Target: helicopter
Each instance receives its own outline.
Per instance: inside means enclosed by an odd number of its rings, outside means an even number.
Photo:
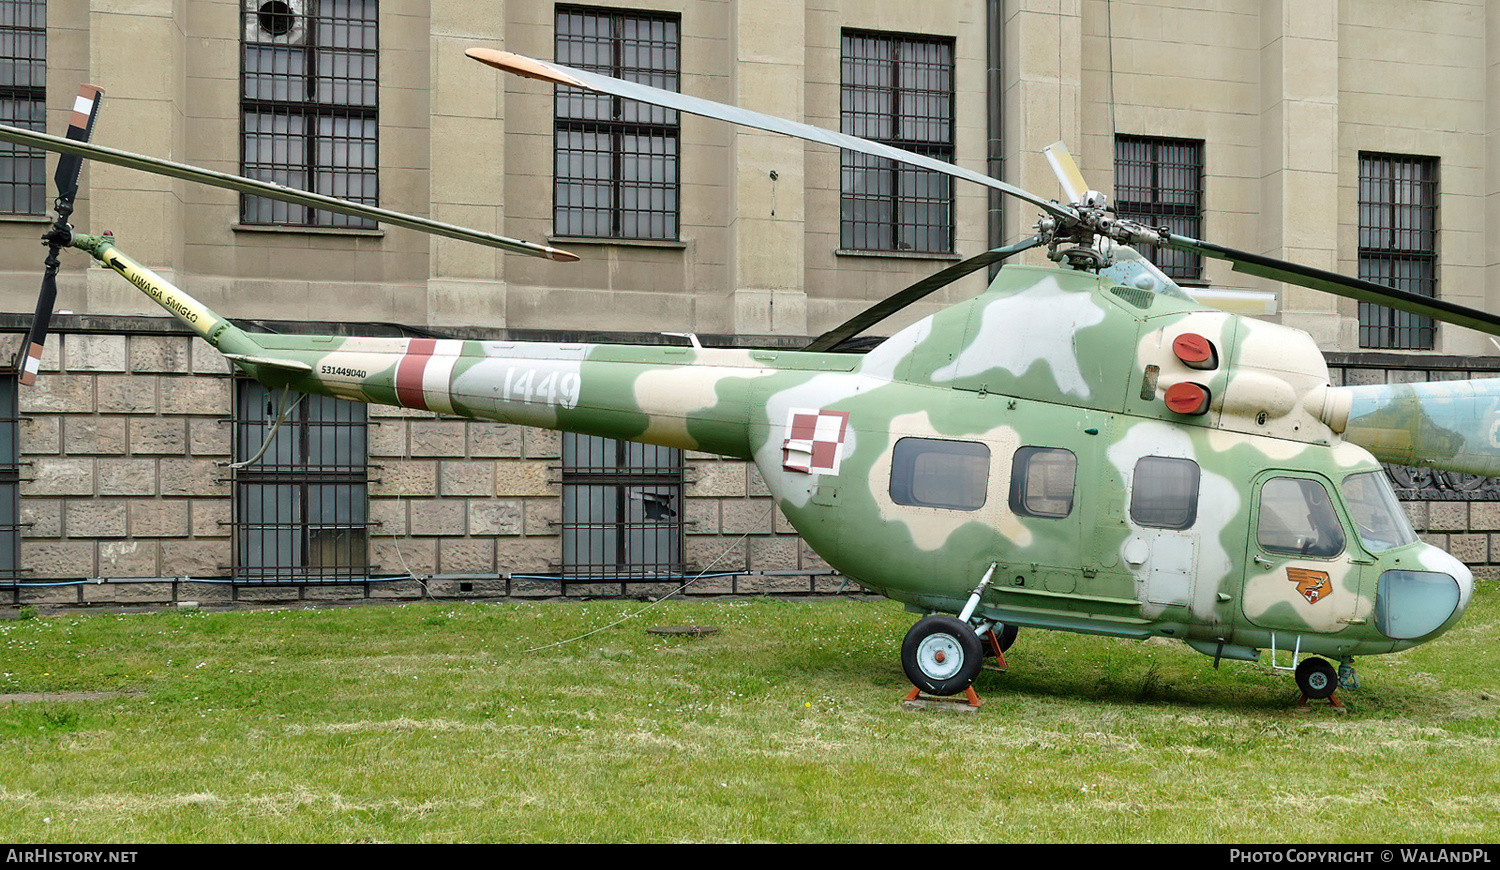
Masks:
[[[128,256],[109,235],[78,234],[67,223],[83,158],[390,222],[560,262],[575,259],[569,252],[91,144],[97,92],[63,138],[0,125],[0,140],[59,152],[57,219],[44,238],[51,251],[21,377],[34,376],[56,291],[54,262],[63,247],[82,250],[129,281],[247,374],[270,388],[681,448],[754,462],[785,518],[823,559],[856,585],[902,603],[919,617],[902,642],[901,666],[917,690],[937,696],[968,694],[988,655],[1002,656],[1022,626],[1134,639],[1173,638],[1214,659],[1257,661],[1269,649],[1273,668],[1292,671],[1305,699],[1326,699],[1358,684],[1354,658],[1403,650],[1439,637],[1458,621],[1473,595],[1473,575],[1461,561],[1417,538],[1379,464],[1388,460],[1487,475],[1500,474],[1500,392],[1493,381],[1335,388],[1322,353],[1307,333],[1199,303],[1133,248],[1144,243],[1225,260],[1237,271],[1397,308],[1498,335],[1500,316],[1176,234],[1121,218],[1091,189],[1060,142],[1045,151],[1070,202],[1064,205],[959,166],[834,131],[503,51],[473,47],[467,56],[499,69],[561,87],[581,88],[903,162],[994,188],[1041,210],[1034,236],[954,264],[860,313],[797,350],[250,334]],[[846,352],[855,336],[952,281],[1035,248],[1044,248],[1051,266],[1005,264],[983,293],[923,318],[862,353]]]

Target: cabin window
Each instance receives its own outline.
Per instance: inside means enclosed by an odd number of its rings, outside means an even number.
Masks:
[[[679,115],[675,110],[568,87],[555,88],[555,101],[554,231],[561,236],[675,241],[679,236]],[[680,47],[679,19],[673,14],[561,6],[556,11],[555,58],[558,63],[671,91],[679,91]]]
[[[46,71],[46,0],[0,0],[0,123],[45,133]],[[44,215],[48,209],[43,151],[0,142],[0,215]]]
[[[244,176],[373,206],[378,204],[378,0],[341,0],[315,3],[311,0],[242,0],[241,170]],[[243,194],[240,218],[244,224],[366,228],[377,226],[373,219],[349,216]]]
[[[1359,156],[1358,227],[1358,277],[1431,299],[1436,296],[1438,201],[1438,162],[1436,158],[1361,152]],[[1436,329],[1431,318],[1361,301],[1358,306],[1360,347],[1432,350]]]
[[[1148,456],[1138,460],[1134,469],[1130,510],[1131,520],[1140,526],[1169,529],[1185,529],[1191,527],[1196,520],[1201,472],[1197,464],[1189,459]]]
[[[1201,236],[1203,197],[1204,145],[1202,140],[1122,135],[1115,140],[1115,207],[1120,217],[1138,221],[1152,227],[1166,227],[1173,233],[1194,238]],[[1200,254],[1142,244],[1138,246],[1141,254],[1154,263],[1171,278],[1198,281],[1203,276]]]
[[[983,443],[920,438],[903,438],[897,442],[893,453],[890,489],[891,499],[897,504],[963,510],[975,510],[985,505],[989,474],[990,450]]]
[[[1343,480],[1342,489],[1345,503],[1360,539],[1366,549],[1372,553],[1376,553],[1413,543],[1418,539],[1383,470],[1350,475]]]
[[[917,37],[848,30],[842,36],[841,131],[947,162],[954,162],[954,41],[950,38]],[[841,248],[846,250],[951,253],[954,247],[952,178],[947,175],[844,149],[841,160]]]
[[[564,579],[650,579],[682,572],[683,524],[682,510],[683,454],[678,449],[566,432],[563,436],[562,566]]]
[[[234,470],[235,580],[250,582],[303,582],[311,580],[344,580],[368,577],[367,405],[329,397],[292,394],[297,403],[257,460]],[[253,380],[238,380],[233,449],[237,463],[250,461],[266,442],[283,392],[269,390]]]
[[[1010,495],[1010,508],[1017,514],[1040,517],[1061,518],[1070,515],[1073,506],[1077,463],[1075,455],[1066,449],[1039,447],[1021,447],[1016,453],[1013,462]]]
[[[1325,489],[1318,481],[1302,478],[1278,477],[1266,481],[1261,489],[1257,537],[1260,548],[1270,553],[1326,558],[1338,555],[1344,548],[1345,538],[1342,526]]]

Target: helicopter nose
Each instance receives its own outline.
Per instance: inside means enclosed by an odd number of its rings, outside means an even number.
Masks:
[[[1428,570],[1391,569],[1381,573],[1377,585],[1375,608],[1376,627],[1385,636],[1399,640],[1415,640],[1431,636],[1452,625],[1462,614],[1468,605],[1473,592],[1473,575],[1466,565],[1451,555],[1433,546],[1422,554],[1421,567]]]

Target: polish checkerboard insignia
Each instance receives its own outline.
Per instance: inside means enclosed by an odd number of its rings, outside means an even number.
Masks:
[[[1293,567],[1286,567],[1287,579],[1297,585],[1297,591],[1310,603],[1314,604],[1328,597],[1332,592],[1329,574],[1325,572]]]
[[[786,427],[789,433],[783,445],[783,468],[809,474],[816,473],[837,474],[848,429],[848,412],[793,408],[789,412]]]

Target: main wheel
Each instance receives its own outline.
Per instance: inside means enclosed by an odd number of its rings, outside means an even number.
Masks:
[[[998,627],[995,633],[998,639],[1001,653],[1007,652],[1013,646],[1018,634],[1018,627],[1011,624],[1005,624]],[[994,657],[994,652],[990,644],[981,635],[981,645],[983,653],[986,658]]]
[[[1306,658],[1298,665],[1295,672],[1296,684],[1307,698],[1315,700],[1327,699],[1335,692],[1339,684],[1336,669],[1327,661],[1320,658]]]
[[[980,671],[984,657],[979,638],[969,625],[951,616],[933,614],[920,619],[906,635],[902,648],[902,665],[907,676],[918,689],[933,695],[944,696],[956,694],[968,688]]]

